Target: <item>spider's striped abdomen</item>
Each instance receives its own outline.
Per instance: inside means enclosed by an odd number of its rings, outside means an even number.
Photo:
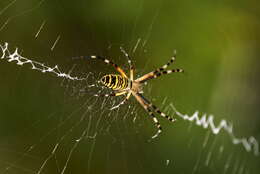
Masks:
[[[114,90],[123,90],[128,88],[129,80],[126,78],[120,75],[114,74],[110,74],[103,76],[101,79],[101,81],[105,86]]]

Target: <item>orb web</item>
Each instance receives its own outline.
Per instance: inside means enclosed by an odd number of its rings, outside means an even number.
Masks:
[[[0,2],[0,45],[1,51],[0,58],[0,79],[4,82],[1,88],[2,102],[1,121],[0,164],[0,173],[38,173],[113,173],[117,171],[145,173],[170,173],[175,172],[194,173],[237,173],[242,174],[257,173],[257,166],[259,150],[258,137],[240,133],[238,124],[232,124],[232,119],[205,113],[202,108],[190,111],[185,104],[179,110],[180,102],[169,93],[169,97],[165,97],[164,92],[165,86],[163,80],[174,81],[181,83],[188,79],[184,77],[173,78],[168,77],[146,84],[144,95],[168,114],[178,119],[177,123],[172,124],[157,115],[163,127],[163,135],[151,141],[151,137],[156,131],[146,112],[138,104],[133,98],[125,105],[114,110],[110,109],[122,101],[123,97],[95,97],[96,93],[106,93],[110,91],[97,84],[97,80],[103,75],[115,71],[101,62],[77,59],[72,58],[84,55],[101,55],[111,59],[121,65],[124,69],[128,68],[126,59],[120,52],[120,46],[124,47],[132,57],[137,69],[137,76],[146,73],[167,61],[167,57],[156,54],[158,29],[169,25],[172,21],[165,17],[163,11],[169,11],[163,2],[147,5],[148,1],[117,2],[100,5],[95,3],[86,5],[82,2],[73,2],[39,1],[33,0],[26,4],[15,0]],[[82,25],[72,20],[69,16],[61,17],[67,12],[70,5],[73,18],[86,23]],[[180,51],[176,64],[181,64],[183,55]],[[25,27],[28,31],[21,31],[21,36],[15,29]],[[100,9],[99,14],[95,11],[90,13],[91,9]],[[133,7],[133,11],[126,10],[129,5]],[[172,45],[166,49],[177,49]],[[123,6],[121,10],[115,7],[119,5]],[[161,81],[161,88],[155,89]],[[115,15],[124,12],[128,15]],[[172,32],[164,31],[168,36]],[[182,92],[176,84],[176,90]],[[86,30],[85,37],[82,30]],[[192,71],[184,67],[187,72]],[[98,32],[101,27],[103,32]]]

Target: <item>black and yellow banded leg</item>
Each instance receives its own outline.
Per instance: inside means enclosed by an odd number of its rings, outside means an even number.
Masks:
[[[134,66],[133,66],[131,58],[127,52],[121,47],[120,48],[121,52],[127,57],[129,66],[130,66],[130,80],[133,81],[134,79]]]
[[[155,116],[152,111],[149,107],[149,104],[147,103],[148,99],[147,101],[140,93],[133,93],[134,96],[137,100],[143,107],[148,113],[150,117],[151,116],[155,125],[158,130],[156,134],[152,136],[152,140],[153,139],[159,136],[159,135],[162,131],[162,128],[158,120]]]
[[[176,121],[177,120],[167,115],[163,112],[157,107],[154,105],[150,103],[149,106],[150,107],[155,111],[153,112],[159,113],[157,114],[161,114],[159,115],[167,119],[172,122]]]
[[[129,91],[125,99],[117,105],[111,108],[110,110],[113,110],[120,107],[122,105],[126,103],[129,99],[131,95],[131,91],[130,93]]]
[[[123,68],[122,70],[118,65],[107,59],[100,56],[97,56],[94,55],[90,56],[80,56],[83,58],[88,58],[97,59],[101,60],[105,63],[113,66],[123,77],[128,78],[124,71],[123,72]]]
[[[113,92],[109,94],[96,94],[93,96],[100,97],[104,97],[117,96],[123,95],[127,93],[127,91],[123,91],[121,92]]]
[[[174,50],[174,54],[171,58],[167,63],[156,70],[155,69],[154,73],[162,71],[166,69],[169,65],[173,63],[176,58],[176,50]]]
[[[182,69],[171,69],[173,70],[169,70],[157,72],[155,73],[156,72],[151,72],[147,74],[136,80],[137,82],[142,83],[143,83],[148,80],[157,78],[163,74],[169,74],[177,72],[184,72],[184,70]]]
[[[160,111],[160,109],[154,105],[147,99],[142,95],[140,94],[138,94],[143,100],[148,107],[154,110],[154,112],[159,113],[157,114],[161,114],[159,115],[167,119],[172,122],[177,121],[164,113],[165,112]]]
[[[169,65],[173,63],[176,58],[176,50],[174,50],[174,54],[172,58],[171,56],[171,59],[164,65],[154,71],[148,73],[137,79],[136,80],[137,82],[144,83],[146,81],[155,78],[153,77],[157,75],[155,74],[159,74],[166,69]]]
[[[158,130],[157,130],[156,134],[153,135],[152,138],[153,139],[159,136],[159,135],[162,131],[162,128],[158,120],[155,116],[151,110],[151,109],[148,108],[148,106],[144,106],[145,110],[148,112],[149,116],[151,116],[155,125]]]
[[[153,75],[150,79],[154,79],[159,77],[164,74],[169,74],[179,72],[184,72],[184,70],[182,69],[174,69],[170,70],[162,71]]]

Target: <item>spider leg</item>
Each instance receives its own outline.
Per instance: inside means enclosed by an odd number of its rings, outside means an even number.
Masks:
[[[158,69],[157,70],[161,71],[165,70],[168,66],[174,62],[176,58],[176,50],[174,50],[173,56],[171,58],[167,63]]]
[[[130,80],[133,81],[134,79],[134,67],[132,63],[131,58],[127,52],[121,47],[120,48],[121,52],[127,57],[129,66],[130,66]]]
[[[159,135],[162,131],[162,128],[158,120],[150,109],[145,105],[143,107],[145,108],[148,113],[153,119],[153,121],[158,130],[156,133],[157,134],[154,134],[151,138],[153,139],[159,136]]]
[[[100,97],[106,97],[115,96],[119,96],[127,93],[127,91],[121,91],[119,92],[114,92],[107,94],[96,94],[93,96]]]
[[[172,122],[176,121],[176,119],[170,117],[163,112],[157,107],[151,103],[148,105],[153,108],[154,112],[156,112],[162,116],[163,117],[167,119]]]
[[[164,65],[154,71],[148,73],[137,79],[136,80],[137,82],[142,83],[146,81],[151,79],[156,78],[157,74],[160,74],[161,72],[165,72],[164,71],[169,65],[173,63],[176,58],[176,50],[174,50],[174,53],[173,57],[171,57],[170,61],[169,61]],[[177,72],[180,69],[176,69]],[[184,70],[180,70],[181,73]]]
[[[173,70],[169,70],[158,72],[155,74],[149,74],[149,76],[145,78],[147,79],[143,80],[140,82],[138,83],[142,83],[148,80],[157,78],[164,74],[169,74],[177,72],[184,72],[184,70],[182,69],[171,69]]]
[[[79,58],[86,58],[97,59],[101,60],[105,63],[113,66],[123,77],[128,78],[126,74],[125,73],[122,68],[121,68],[116,64],[109,60],[100,56],[97,56],[94,55],[90,56],[82,56]]]
[[[125,99],[117,105],[111,108],[110,110],[113,110],[124,104],[125,104],[125,101],[126,103],[129,99],[131,95],[131,91],[130,93],[129,91]]]
[[[156,134],[152,136],[152,140],[153,139],[159,136],[159,135],[162,131],[162,128],[158,120],[153,113],[150,108],[148,103],[147,102],[147,101],[141,94],[137,93],[133,93],[133,94],[137,100],[146,111],[148,112],[149,116],[151,116],[155,125],[156,126],[158,130]]]
[[[139,94],[139,95],[145,102],[148,107],[153,109],[154,111],[155,112],[156,112],[162,116],[163,117],[167,119],[172,122],[176,121],[176,120],[167,115],[163,112],[157,107],[151,103],[148,99],[146,99],[143,95]]]

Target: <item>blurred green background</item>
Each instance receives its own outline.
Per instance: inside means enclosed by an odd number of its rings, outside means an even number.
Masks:
[[[254,137],[260,141],[259,92],[259,80],[260,10],[258,1],[215,1],[203,0],[199,1],[163,0],[110,0],[99,1],[79,0],[72,1],[62,0],[35,0],[19,1],[1,0],[0,5],[0,44],[8,43],[11,51],[17,47],[23,56],[53,66],[57,64],[64,72],[68,72],[73,68],[72,74],[81,77],[93,72],[93,78],[86,82],[77,81],[69,82],[53,75],[32,70],[29,65],[17,66],[14,62],[10,63],[4,59],[0,60],[0,173],[16,174],[27,173],[185,173],[225,173],[254,174],[259,173],[259,157],[245,150],[242,145],[233,145],[229,136],[223,131],[216,136],[209,130],[178,118],[178,122],[172,124],[163,119],[159,118],[164,130],[162,135],[152,142],[148,141],[155,131],[152,121],[134,99],[117,111],[109,111],[114,101],[121,102],[119,98],[106,100],[93,97],[98,88],[89,90],[87,86],[102,75],[116,71],[98,61],[89,61],[72,58],[83,55],[100,55],[109,58],[127,70],[127,61],[120,51],[120,45],[130,54],[136,66],[137,76],[153,70],[167,62],[177,49],[177,58],[173,68],[183,68],[186,73],[169,75],[152,81],[145,87],[145,96],[162,109],[172,103],[182,113],[191,115],[196,111],[214,115],[216,124],[223,118],[233,124],[234,134],[238,137]],[[56,39],[58,39],[56,46],[52,49]],[[137,50],[133,51],[139,39]]]

